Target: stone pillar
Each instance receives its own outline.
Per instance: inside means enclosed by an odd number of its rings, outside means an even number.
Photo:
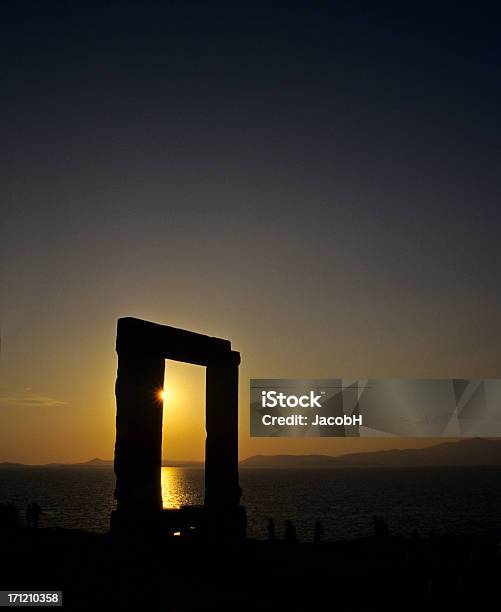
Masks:
[[[206,427],[205,504],[207,534],[210,539],[227,539],[234,540],[242,531],[241,510],[239,503],[241,492],[239,485],[238,462],[238,368],[240,361],[239,352],[228,351],[227,355],[220,356],[218,360],[207,365],[206,372]]]
[[[116,399],[117,405],[116,428],[115,461],[117,512],[122,516],[129,515],[131,521],[140,523],[144,514],[158,513],[162,509],[161,478],[162,421],[163,404],[158,395],[159,390],[163,387],[164,379],[165,360],[163,355],[138,353],[134,351],[118,350],[118,373],[116,383]]]

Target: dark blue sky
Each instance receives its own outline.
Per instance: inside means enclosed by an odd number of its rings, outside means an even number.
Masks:
[[[1,289],[3,419],[11,419],[14,404],[30,393],[74,407],[68,428],[87,419],[106,432],[101,445],[112,444],[115,318],[128,314],[230,338],[242,354],[243,420],[246,424],[248,377],[500,376],[500,114],[501,102],[500,11],[493,4],[308,2],[4,2],[0,5],[2,76],[0,196],[2,204]],[[82,432],[88,448],[96,431]]]

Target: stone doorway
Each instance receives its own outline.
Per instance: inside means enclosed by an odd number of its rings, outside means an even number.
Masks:
[[[238,369],[240,361],[239,353],[232,350],[230,341],[128,317],[118,319],[116,348],[118,355],[118,370],[115,390],[117,408],[116,427],[115,462],[117,508],[112,519],[112,528],[125,524],[128,530],[161,524],[162,504],[161,485],[162,403],[158,401],[158,390],[164,386],[165,359],[206,366],[206,420],[204,530],[208,537],[233,539],[242,535],[243,524],[238,469]]]

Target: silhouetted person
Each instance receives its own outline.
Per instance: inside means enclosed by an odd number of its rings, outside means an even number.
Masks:
[[[269,517],[268,520],[267,526],[268,536],[268,540],[273,542],[276,538],[275,533],[275,525],[274,521],[272,517]]]
[[[42,511],[39,505],[34,501],[33,501],[31,505],[31,516],[32,520],[33,528],[38,528],[39,524],[39,518]]]
[[[298,540],[297,541],[297,536],[296,529],[290,520],[285,520],[284,526],[285,524],[284,543],[287,544],[296,544]]]
[[[316,544],[320,544],[324,535],[324,531],[319,518],[317,517],[315,521],[314,532],[314,543]]]
[[[389,534],[389,529],[387,524],[384,518],[381,518],[380,521],[380,525],[381,531],[380,535],[384,537],[387,537]]]
[[[33,518],[32,505],[33,504],[29,503],[26,508],[25,513],[26,520],[28,528],[32,528],[33,524]]]
[[[239,518],[239,540],[246,540],[247,534],[247,527],[248,525],[246,508],[240,504],[238,508]]]
[[[247,537],[247,529],[248,525],[246,508],[240,503],[243,493],[242,489],[239,485],[238,490],[239,505],[238,510],[238,540],[245,541]]]
[[[373,521],[374,533],[377,536],[382,536],[384,537],[389,535],[389,530],[385,520],[373,514],[372,521]]]

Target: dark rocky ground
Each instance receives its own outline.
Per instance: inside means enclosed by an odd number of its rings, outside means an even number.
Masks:
[[[45,589],[63,590],[64,607],[91,610],[101,605],[106,607],[175,610],[183,611],[200,610],[367,610],[378,608],[421,609],[435,604],[487,606],[489,599],[496,602],[501,573],[497,542],[491,539],[456,537],[416,538],[410,539],[383,537],[333,543],[287,545],[276,543],[249,541],[239,546],[206,545],[177,538],[122,539],[74,530],[19,529],[1,532],[0,590]]]

